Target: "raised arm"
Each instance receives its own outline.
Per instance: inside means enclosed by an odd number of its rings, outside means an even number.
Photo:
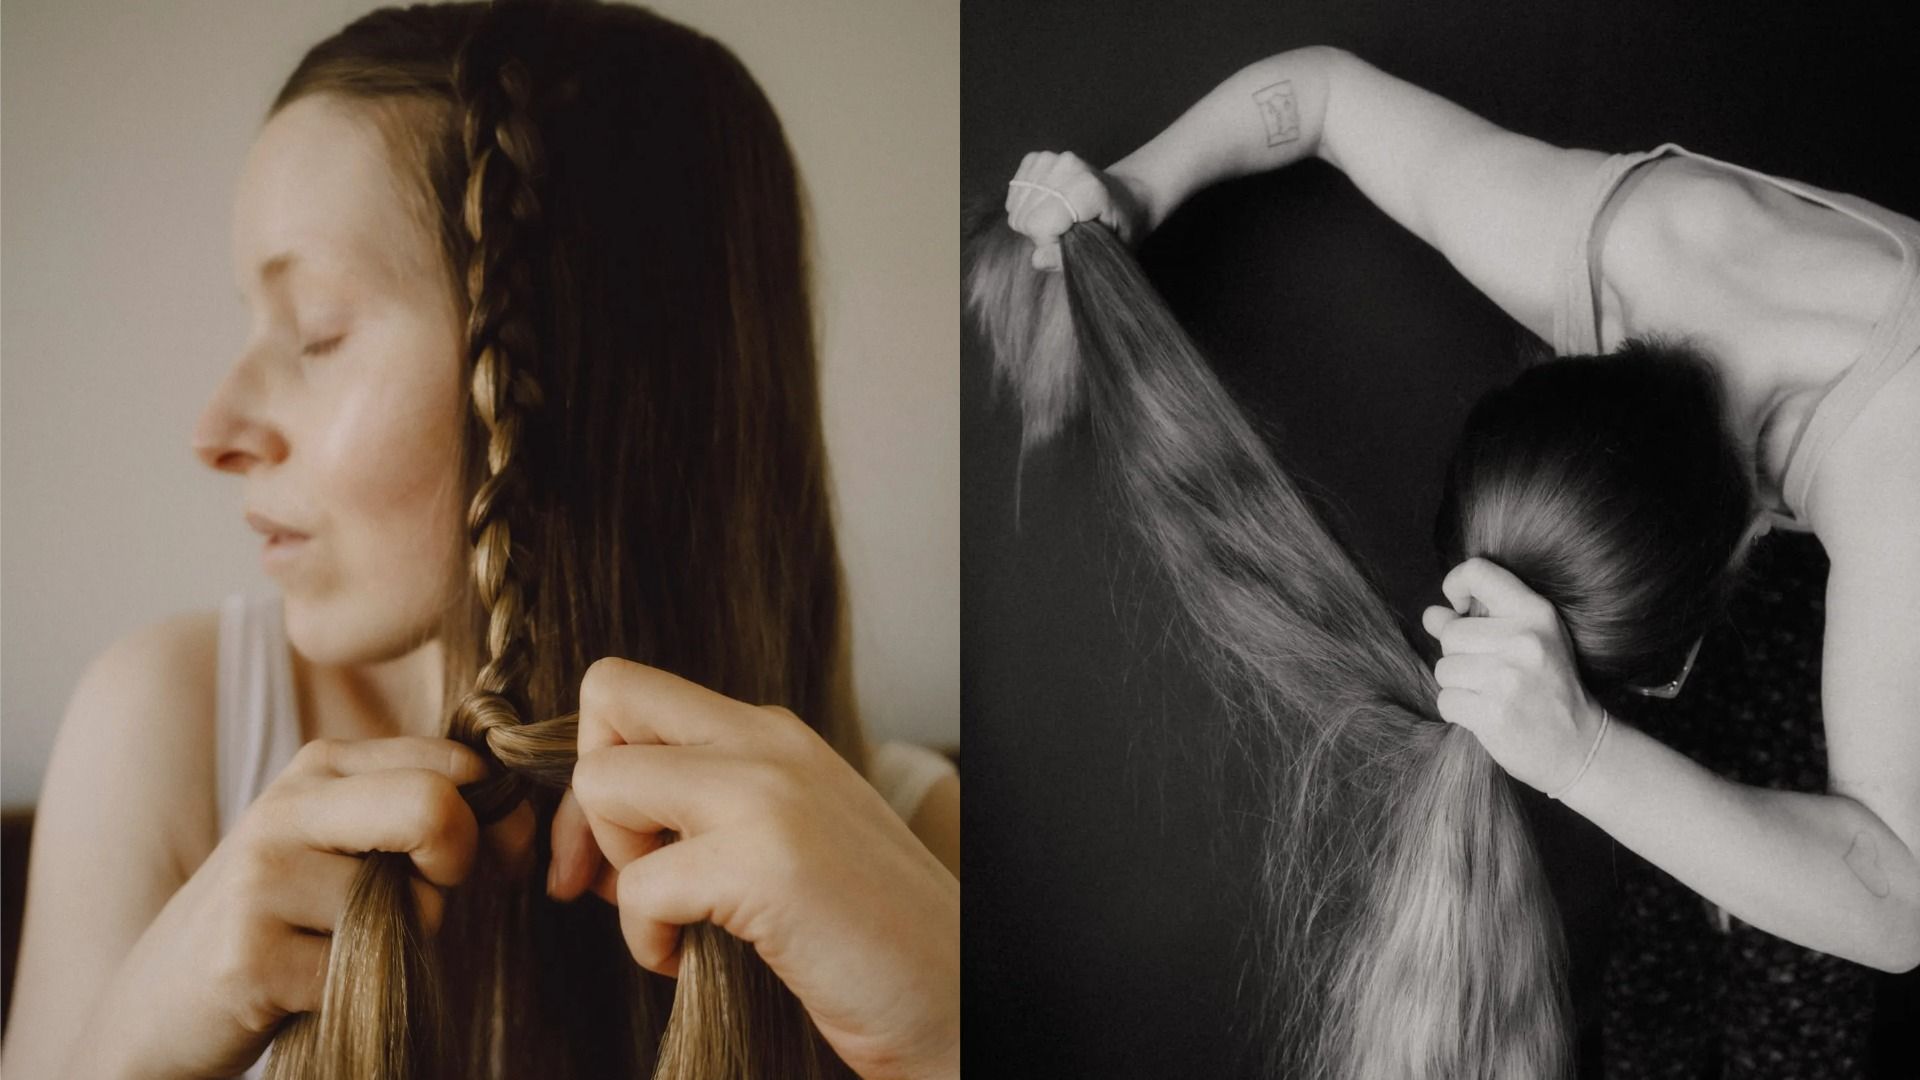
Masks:
[[[1562,149],[1500,128],[1443,98],[1382,72],[1349,53],[1329,47],[1308,47],[1270,56],[1235,73],[1154,138],[1101,173],[1069,154],[1032,153],[1022,162],[1006,201],[1011,226],[1036,241],[1035,265],[1057,268],[1057,237],[1076,220],[1100,220],[1131,242],[1156,226],[1195,191],[1215,183],[1319,156],[1342,170],[1381,210],[1440,251],[1459,271],[1514,318],[1544,338],[1551,332],[1557,261],[1575,210],[1604,155],[1594,151]],[[1616,234],[1647,218],[1639,215],[1615,226]]]
[[[1145,204],[1147,227],[1155,226],[1192,193],[1211,184],[1316,156],[1336,166],[1380,209],[1441,252],[1468,279],[1518,321],[1544,337],[1550,332],[1558,251],[1572,210],[1604,155],[1595,151],[1563,149],[1501,128],[1450,101],[1381,71],[1350,53],[1326,46],[1288,51],[1250,65],[1222,83],[1162,133],[1112,166],[1110,171]]]

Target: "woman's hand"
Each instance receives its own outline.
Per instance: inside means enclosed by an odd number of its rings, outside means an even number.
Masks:
[[[1101,172],[1071,153],[1036,152],[1027,154],[1008,188],[1006,204],[1009,226],[1034,241],[1033,267],[1052,271],[1060,268],[1059,238],[1077,221],[1096,221],[1114,231],[1125,243],[1133,244],[1148,231],[1148,214],[1141,190],[1118,172]]]
[[[1434,669],[1440,688],[1437,707],[1443,719],[1471,730],[1491,756],[1512,776],[1541,791],[1557,792],[1575,778],[1601,721],[1601,712],[1580,683],[1571,644],[1552,604],[1526,587],[1516,576],[1486,559],[1474,558],[1460,564],[1446,576],[1442,588],[1453,608],[1431,606],[1422,614],[1425,630],[1440,641],[1444,654]]]
[[[102,1035],[79,1050],[71,1075],[207,1076],[236,1074],[260,1056],[284,1016],[318,1008],[328,962],[330,938],[364,851],[405,852],[415,866],[414,896],[428,930],[437,928],[443,905],[442,889],[465,879],[474,862],[481,831],[456,786],[485,776],[485,763],[469,749],[445,739],[401,737],[352,741],[317,740],[305,745],[161,911],[130,952],[96,1010],[92,1029]],[[488,831],[508,860],[522,863],[530,850],[532,814],[525,805]]]
[[[874,789],[816,733],[785,709],[747,705],[657,669],[609,657],[590,666],[580,686],[579,757],[570,790],[555,815],[550,893],[571,900],[589,887],[618,906],[627,948],[641,965],[668,976],[678,972],[680,926],[707,920],[750,944],[802,1003],[829,1044],[857,1072],[868,1078],[959,1075],[959,885]]]

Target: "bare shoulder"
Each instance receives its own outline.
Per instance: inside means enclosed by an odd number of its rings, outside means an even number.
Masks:
[[[1811,202],[1772,182],[1691,158],[1670,156],[1636,169],[1617,192],[1602,246],[1603,307],[1610,307],[1619,336],[1643,333],[1693,334],[1737,348],[1743,340],[1801,339],[1825,345],[1836,328],[1859,323],[1869,328],[1884,306],[1886,292],[1900,272],[1900,252],[1878,228],[1832,208]]]
[[[117,640],[91,660],[73,691],[51,756],[36,814],[6,1056],[8,1071],[49,1075],[74,1044],[94,1002],[147,926],[212,848],[217,830],[213,791],[215,683],[218,646],[217,611],[166,618]]]
[[[129,814],[145,817],[170,856],[188,872],[210,849],[217,833],[213,784],[219,612],[207,610],[170,616],[138,629],[105,647],[85,669],[69,701],[43,788],[41,816],[46,828],[132,828]]]

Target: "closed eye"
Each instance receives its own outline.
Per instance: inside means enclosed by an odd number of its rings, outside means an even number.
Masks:
[[[332,338],[311,344],[302,349],[302,356],[315,356],[328,354],[335,350],[344,339],[344,335],[338,335]]]

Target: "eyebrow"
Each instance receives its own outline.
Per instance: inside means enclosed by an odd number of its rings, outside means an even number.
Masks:
[[[255,276],[263,285],[270,286],[279,280],[286,278],[300,261],[298,253],[288,250],[274,255],[262,262],[256,270]],[[245,290],[236,290],[236,296],[245,303]]]

